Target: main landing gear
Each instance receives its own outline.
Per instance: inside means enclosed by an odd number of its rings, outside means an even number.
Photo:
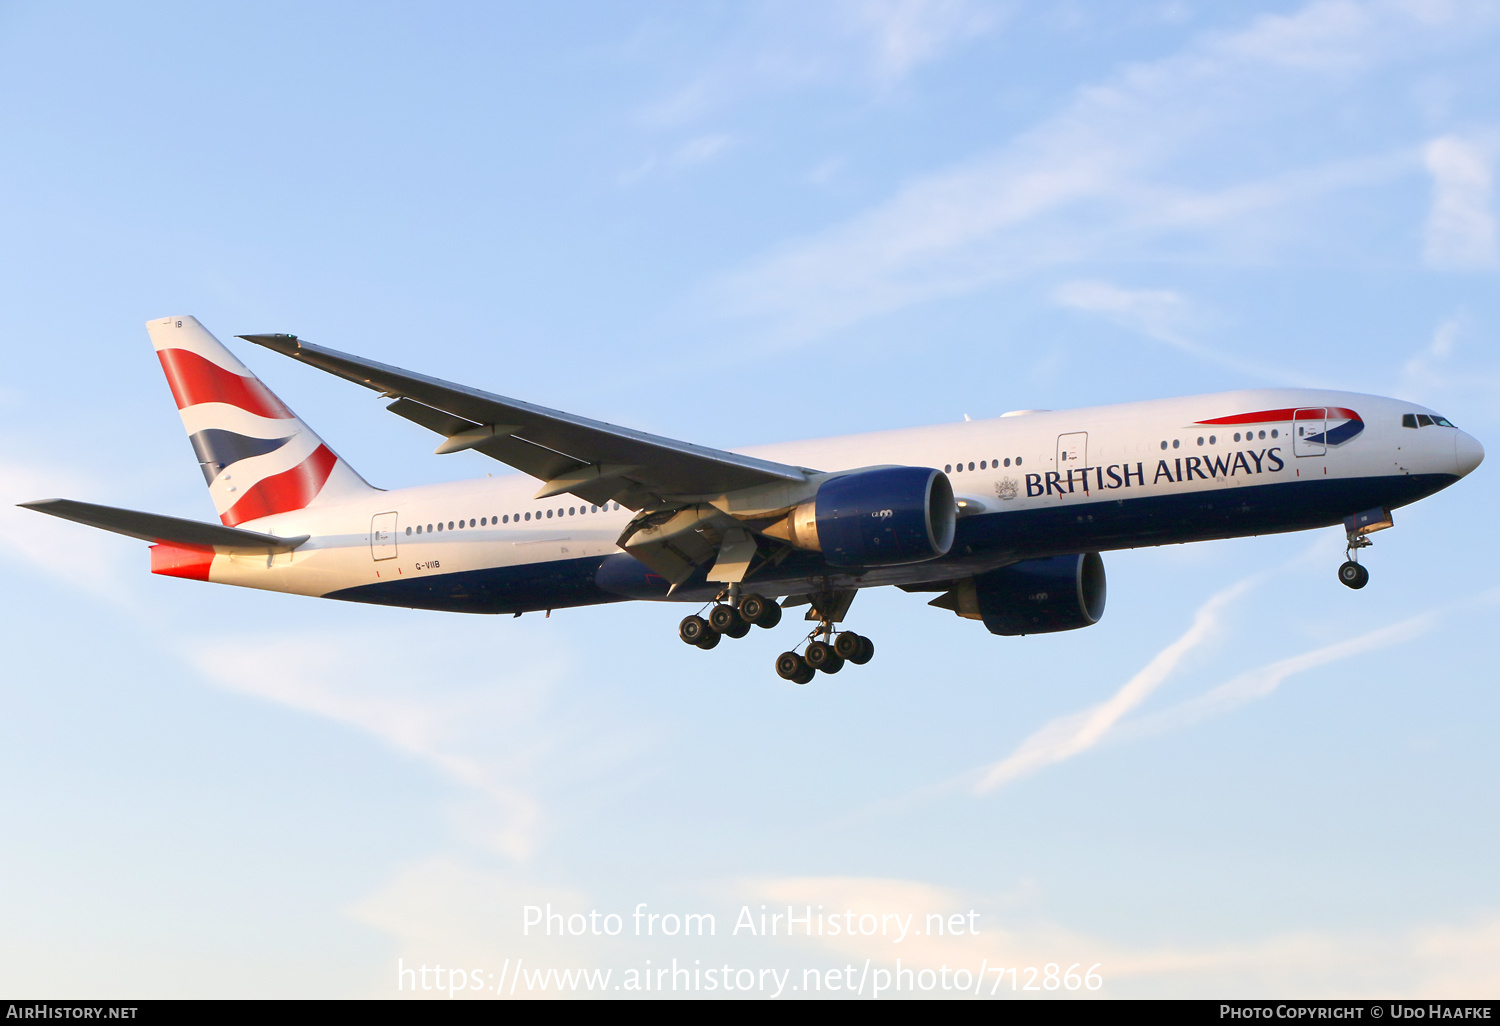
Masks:
[[[717,601],[709,611],[707,617],[691,615],[683,619],[679,626],[679,637],[686,643],[707,650],[717,646],[722,637],[743,638],[754,625],[768,629],[780,622],[782,610],[776,602],[755,594],[741,597],[737,605]]]
[[[724,637],[742,638],[755,626],[770,628],[776,626],[782,618],[782,608],[777,602],[754,593],[738,598],[731,592],[720,596],[704,616],[695,614],[684,618],[679,625],[679,637],[686,643],[706,650],[715,648]],[[803,652],[787,651],[776,658],[776,671],[780,677],[798,684],[808,684],[818,672],[837,673],[848,663],[862,665],[870,661],[874,653],[873,642],[851,631],[834,632],[834,619],[825,615],[807,638],[807,646]],[[847,598],[840,607],[830,604],[830,608],[847,609]]]
[[[776,669],[779,676],[800,685],[809,683],[819,671],[830,674],[839,672],[846,662],[861,665],[868,663],[875,653],[872,641],[851,631],[839,632],[835,638],[832,623],[824,621],[808,635],[808,644],[803,654],[792,651],[782,653],[776,660]]]

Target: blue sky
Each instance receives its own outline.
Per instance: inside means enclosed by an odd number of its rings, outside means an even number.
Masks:
[[[1484,513],[1499,500],[1491,467],[1407,510],[1367,555],[1373,583],[1358,594],[1338,586],[1339,531],[1107,554],[1110,608],[1096,628],[1049,637],[1002,639],[900,592],[861,594],[849,623],[880,647],[872,664],[796,689],[770,672],[792,625],[703,654],[674,639],[680,608],[639,604],[502,620],[349,606],[151,577],[143,546],[13,508],[53,494],[210,520],[212,511],[141,324],[149,317],[192,312],[221,337],[275,330],[545,404],[710,445],[739,445],[1271,384],[1308,384],[1400,396],[1434,407],[1494,449],[1500,436],[1495,168],[1500,152],[1500,8],[1491,3],[1059,4],[852,0],[836,3],[597,5],[6,5],[0,12],[0,294],[10,327],[0,395],[4,672],[0,688],[0,990],[51,996],[394,996],[396,959],[498,973],[505,960],[624,969],[673,958],[756,967],[1101,964],[1105,995],[1494,995],[1500,954],[1494,675],[1486,641],[1499,596],[1488,573]],[[372,483],[389,487],[503,471],[473,452],[434,458],[428,437],[349,385],[244,346],[239,354]],[[761,939],[727,935],[740,906],[795,902],[881,913],[981,912],[978,937]],[[559,909],[714,911],[721,935],[705,941],[521,937],[521,908],[550,901]]]

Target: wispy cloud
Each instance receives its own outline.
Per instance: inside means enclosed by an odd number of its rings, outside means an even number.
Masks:
[[[1491,161],[1486,149],[1472,141],[1452,136],[1445,136],[1431,141],[1424,149],[1424,160],[1433,182],[1432,206],[1425,226],[1423,257],[1431,267],[1450,270],[1489,269],[1500,265],[1500,251],[1497,246]]]
[[[530,643],[520,622],[504,655],[491,649],[483,660],[473,660],[461,626],[443,623],[425,632],[422,646],[393,645],[388,637],[376,631],[331,635],[218,639],[190,646],[183,654],[206,678],[224,687],[350,726],[424,762],[455,788],[452,809],[457,827],[471,842],[519,861],[534,855],[546,829],[537,779],[556,787],[581,774],[603,773],[626,753],[619,732],[605,729],[583,710],[554,710],[553,686],[566,670],[564,662],[537,654],[545,647]]]
[[[848,0],[843,7],[857,30],[867,34],[871,44],[871,56],[876,75],[883,81],[890,82],[903,78],[919,65],[934,59],[953,44],[986,32],[1004,15],[1005,7],[976,3],[971,0]]]
[[[971,975],[981,967],[1076,963],[1080,976],[1097,962],[1106,994],[1132,996],[1278,995],[1290,992],[1317,997],[1441,995],[1482,999],[1500,985],[1500,914],[1490,910],[1463,921],[1372,931],[1281,934],[1243,943],[1126,945],[1054,923],[1007,915],[993,897],[912,880],[851,877],[795,877],[742,881],[733,893],[749,893],[769,905],[820,906],[829,911],[875,914],[875,931],[817,935],[798,945],[859,964],[868,958],[874,966],[890,968],[899,956],[903,969],[968,970]],[[978,933],[926,933],[928,913],[964,913],[979,907]],[[908,936],[895,943],[895,921],[881,919],[885,915],[911,917]],[[995,989],[995,977],[978,989],[985,995],[1012,987],[1008,973],[1002,987]],[[884,985],[894,988],[894,975],[887,972]]]
[[[1409,642],[1421,637],[1457,610],[1491,605],[1500,599],[1500,589],[1493,590],[1380,627],[1354,637],[1335,642],[1246,671],[1202,694],[1132,723],[1129,732],[1139,735],[1175,728],[1230,711],[1245,704],[1269,696],[1291,677],[1325,665],[1367,654],[1388,647]]]
[[[1284,384],[1295,379],[1285,367],[1263,367],[1200,342],[1194,336],[1194,327],[1205,318],[1181,293],[1166,289],[1130,289],[1102,280],[1078,280],[1060,284],[1052,292],[1053,301],[1065,307],[1101,316],[1126,329],[1164,343],[1196,359],[1260,379]]]
[[[622,174],[620,180],[622,184],[632,184],[653,175],[671,175],[713,161],[725,152],[733,143],[733,137],[727,133],[715,133],[695,137],[683,143],[663,156],[651,155],[635,167]]]
[[[1413,44],[1452,38],[1460,27],[1493,20],[1481,10],[1451,5],[1440,10],[1396,4],[1356,4],[1330,0],[1309,5],[1293,15],[1262,15],[1238,33],[1205,33],[1174,57],[1128,67],[1104,84],[1082,89],[1070,106],[997,151],[927,175],[850,220],[801,240],[720,279],[709,290],[709,300],[725,315],[769,318],[783,341],[797,341],[912,304],[968,292],[1018,274],[1075,265],[1119,251],[1259,257],[1283,240],[1303,236],[1312,199],[1407,172],[1413,167],[1409,151],[1280,170],[1209,187],[1168,181],[1180,155],[1233,139],[1234,126],[1297,110],[1343,87],[1349,75],[1409,55]]]
[[[982,795],[1048,765],[1066,760],[1096,745],[1126,713],[1138,706],[1169,678],[1186,656],[1209,639],[1220,625],[1224,610],[1259,581],[1259,575],[1239,582],[1217,593],[1200,607],[1187,630],[1159,652],[1112,696],[1097,706],[1054,720],[1024,740],[1014,753],[983,770],[974,792]]]

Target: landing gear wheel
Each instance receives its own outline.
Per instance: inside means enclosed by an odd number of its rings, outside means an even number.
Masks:
[[[805,684],[813,678],[814,672],[797,653],[788,651],[781,654],[776,661],[776,671],[780,677],[798,684]]]
[[[708,618],[709,625],[715,632],[734,638],[743,638],[749,631],[751,626],[733,607],[726,605],[716,605],[712,609]]]
[[[757,594],[750,594],[741,599],[738,612],[747,622],[763,628],[775,627],[781,618],[781,609],[778,604]]]
[[[701,639],[695,643],[698,648],[705,650],[711,650],[720,643],[722,636],[714,631],[710,630],[705,632]]]
[[[852,631],[847,631],[838,635],[833,646],[835,653],[843,659],[853,661],[860,651],[862,638]]]
[[[849,661],[857,665],[863,665],[869,662],[873,658],[874,652],[874,646],[872,640],[862,636],[859,639],[859,651],[854,655],[849,657]]]
[[[1340,582],[1349,588],[1357,590],[1363,588],[1369,581],[1369,571],[1357,562],[1350,560],[1343,563],[1339,568],[1338,575]]]
[[[814,669],[827,673],[836,673],[843,668],[844,660],[834,651],[833,647],[819,641],[810,643],[805,653],[804,658],[807,664]]]
[[[682,620],[679,625],[679,637],[686,643],[692,645],[698,645],[705,636],[712,634],[717,637],[711,629],[709,623],[701,617],[694,615],[690,615]]]

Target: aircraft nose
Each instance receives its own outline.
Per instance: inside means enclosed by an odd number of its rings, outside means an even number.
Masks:
[[[1455,444],[1457,469],[1460,476],[1466,476],[1479,466],[1484,457],[1484,449],[1477,439],[1465,432],[1459,430]]]

